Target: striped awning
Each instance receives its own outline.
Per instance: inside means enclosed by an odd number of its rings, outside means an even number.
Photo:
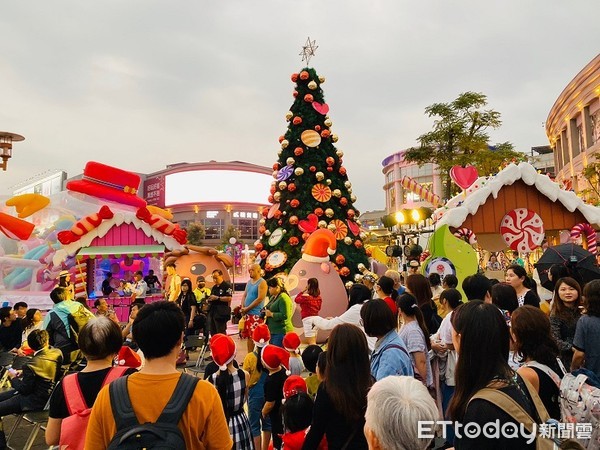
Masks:
[[[95,258],[102,258],[106,259],[111,258],[118,258],[126,256],[135,257],[157,257],[163,255],[165,252],[165,247],[162,245],[131,245],[129,246],[117,246],[95,247],[87,247],[80,250],[77,255],[77,259],[80,259],[84,257]]]

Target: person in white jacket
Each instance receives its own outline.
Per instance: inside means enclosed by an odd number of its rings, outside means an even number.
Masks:
[[[313,327],[322,330],[332,330],[336,325],[347,323],[355,325],[361,329],[364,334],[364,329],[361,323],[360,311],[363,303],[371,299],[371,292],[368,287],[359,283],[355,283],[350,290],[349,295],[349,307],[344,313],[337,317],[329,318],[324,318],[317,316],[313,316],[307,319],[312,320]],[[376,338],[370,337],[365,334],[370,351],[374,349]]]

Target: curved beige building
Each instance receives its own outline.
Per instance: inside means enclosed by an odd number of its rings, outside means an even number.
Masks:
[[[576,75],[559,96],[550,111],[546,123],[546,131],[549,141],[554,153],[556,173],[556,180],[563,183],[566,188],[572,188],[576,193],[586,188],[587,183],[581,174],[582,169],[590,162],[595,162],[594,154],[600,156],[600,53]]]

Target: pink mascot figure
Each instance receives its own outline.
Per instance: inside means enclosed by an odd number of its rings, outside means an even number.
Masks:
[[[330,261],[330,256],[336,253],[337,242],[335,236],[330,230],[324,228],[317,230],[311,234],[304,245],[302,257],[292,268],[287,278],[286,287],[292,298],[305,289],[309,278],[316,278],[318,282],[322,304],[319,314],[322,317],[335,317],[341,315],[347,308],[348,302],[346,290],[343,282]],[[299,307],[293,315],[293,323],[297,330],[298,334],[303,334],[302,323]],[[318,331],[317,342],[324,342],[330,332]]]

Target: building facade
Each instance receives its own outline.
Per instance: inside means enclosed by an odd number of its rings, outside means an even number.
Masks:
[[[561,93],[550,110],[546,123],[546,133],[554,155],[556,176],[556,180],[561,183],[567,188],[579,192],[587,187],[587,182],[581,174],[583,168],[592,162],[596,162],[595,157],[600,151],[600,53],[577,74]]]
[[[390,214],[405,208],[432,207],[434,206],[423,199],[417,194],[409,190],[402,186],[401,181],[403,177],[410,177],[423,186],[435,194],[441,195],[442,191],[439,168],[435,165],[430,163],[420,166],[415,163],[411,163],[404,160],[404,155],[405,151],[400,151],[389,156],[382,161],[383,168],[383,172],[385,179],[383,188],[385,193],[386,201],[386,213]]]
[[[194,221],[203,224],[206,235],[202,242],[208,245],[219,245],[228,229],[232,225],[239,233],[239,239],[250,245],[259,237],[258,229],[262,209],[269,204],[267,200],[271,183],[273,181],[272,168],[238,161],[226,162],[209,161],[198,163],[182,163],[168,165],[165,169],[143,176],[143,195],[149,205],[153,205],[170,210],[174,216],[173,220],[184,228]]]

